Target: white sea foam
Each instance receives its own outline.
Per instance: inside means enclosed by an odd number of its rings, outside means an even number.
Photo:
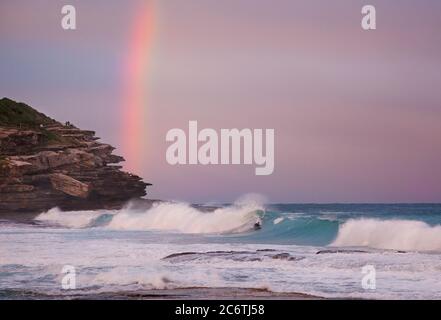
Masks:
[[[351,219],[344,223],[340,228],[336,239],[330,246],[363,246],[382,249],[390,249],[412,251],[441,251],[441,225],[431,226],[421,221],[401,220],[356,219]]]
[[[35,218],[35,220],[51,224],[69,228],[82,228],[87,227],[96,219],[105,212],[99,211],[85,211],[65,212],[57,208],[53,208],[48,211],[41,214]]]
[[[205,212],[185,203],[174,203],[166,202],[154,204],[151,208],[144,211],[135,210],[129,207],[116,211],[86,211],[64,212],[56,208],[50,210],[39,215],[35,220],[70,228],[101,227],[109,229],[120,230],[145,230],[168,231],[184,233],[205,234],[210,234],[237,233],[249,231],[253,229],[256,222],[261,221],[257,211],[264,209],[256,197],[250,198],[244,198],[232,205],[227,207],[222,207],[210,212]],[[102,215],[110,215],[110,221],[105,221],[105,224],[94,224]]]
[[[140,288],[161,289],[173,288],[173,281],[159,271],[153,271],[147,272],[144,270],[137,268],[117,267],[107,271],[103,271],[94,276],[89,276],[88,283],[93,286],[117,285],[120,286],[136,286]]]
[[[147,230],[176,231],[184,233],[197,233],[201,234],[218,233],[233,233],[244,232],[252,229],[254,225],[259,218],[256,211],[262,209],[254,204],[248,205],[234,205],[217,209],[212,212],[203,212],[185,203],[160,203],[155,205],[146,212],[135,212],[128,210],[123,210],[117,213],[106,228],[121,230]]]
[[[99,230],[84,228],[80,230],[67,228],[56,229],[39,226],[39,225],[0,225],[0,289],[10,288],[56,295],[70,293],[61,289],[60,283],[64,275],[61,270],[65,264],[75,266],[77,290],[72,294],[115,293],[136,290],[199,287],[227,287],[266,288],[279,292],[302,292],[333,298],[350,297],[372,299],[441,299],[441,267],[439,254],[418,252],[400,253],[374,250],[369,253],[349,252],[345,254],[316,254],[318,248],[302,246],[243,243],[204,243],[205,237],[189,237],[183,234],[165,236],[155,232],[125,232],[120,235],[106,229]],[[229,256],[217,256],[211,260],[207,258],[174,262],[163,258],[174,253],[220,251],[254,251],[263,249],[277,250],[302,259],[294,261],[270,258],[259,261],[244,261],[233,259]],[[377,290],[363,290],[360,284],[362,267],[367,264],[375,265],[377,272]]]

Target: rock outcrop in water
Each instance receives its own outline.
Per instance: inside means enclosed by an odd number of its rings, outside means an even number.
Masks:
[[[109,208],[118,208],[131,199],[135,199],[146,195],[145,189],[148,184],[143,182],[141,178],[135,175],[121,171],[121,166],[114,165],[125,160],[121,157],[113,154],[114,148],[110,145],[98,142],[94,131],[82,130],[68,123],[64,125],[48,117],[23,103],[17,103],[4,97],[0,102],[0,213],[5,212],[31,211],[37,212],[49,209],[56,206],[66,210],[75,210]]]

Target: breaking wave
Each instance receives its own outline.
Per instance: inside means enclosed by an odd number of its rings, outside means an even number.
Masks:
[[[262,208],[246,205],[235,205],[217,209],[211,212],[203,212],[187,204],[181,203],[162,203],[154,206],[145,213],[135,213],[128,211],[122,211],[115,215],[108,225],[107,228],[122,230],[147,230],[178,231],[184,233],[236,233],[245,232],[253,229],[254,225],[259,219],[257,212]]]
[[[39,215],[36,220],[49,225],[53,225],[69,228],[98,228],[111,230],[140,231],[160,231],[190,234],[208,234],[231,235],[228,241],[274,244],[345,247],[364,247],[377,249],[411,251],[432,251],[441,252],[441,225],[422,221],[398,218],[391,218],[384,220],[376,217],[356,218],[338,217],[334,219],[325,214],[311,214],[287,212],[278,212],[270,209],[266,210],[260,201],[253,199],[242,199],[231,205],[210,209],[193,206],[185,203],[169,202],[159,202],[147,209],[142,209],[130,206],[119,210],[110,210],[65,212],[55,208]],[[262,228],[255,233],[257,221]]]
[[[41,214],[34,219],[37,221],[44,222],[50,224],[70,228],[84,228],[89,226],[96,220],[104,214],[99,211],[77,211],[73,212],[67,211],[63,211],[57,208],[53,208],[48,211]]]
[[[66,212],[56,208],[50,210],[39,215],[36,220],[50,224],[70,228],[78,228],[99,227],[116,230],[153,231],[166,231],[193,234],[222,234],[241,233],[253,230],[257,222],[260,222],[260,216],[263,211],[263,207],[256,203],[237,203],[230,206],[219,208],[209,212],[206,212],[185,203],[175,203],[164,202],[154,204],[151,208],[143,211],[135,210],[129,207],[115,211],[84,211]]]
[[[422,221],[400,220],[357,219],[351,219],[340,226],[337,237],[331,246],[362,246],[381,249],[388,249],[410,251],[441,251],[441,225],[431,226]]]

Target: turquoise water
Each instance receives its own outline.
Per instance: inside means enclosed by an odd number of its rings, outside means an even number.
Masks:
[[[341,225],[350,220],[374,219],[380,221],[388,220],[397,222],[397,228],[399,225],[399,221],[419,222],[423,222],[431,226],[441,225],[441,204],[277,204],[267,206],[263,219],[264,228],[259,232],[257,232],[237,238],[237,241],[282,244],[288,244],[322,246],[329,245],[336,239]],[[284,219],[276,224],[273,223],[277,218]],[[360,228],[363,229],[363,222],[360,222]]]
[[[184,203],[164,203],[143,209],[129,206],[119,211],[92,211],[64,212],[55,208],[38,216],[29,223],[0,220],[0,299],[25,298],[67,298],[72,296],[99,297],[103,293],[196,287],[230,287],[263,288],[277,292],[299,292],[328,297],[441,299],[441,204],[288,204],[264,205],[257,202],[249,201],[224,206],[207,212]],[[367,291],[361,284],[363,277],[362,268],[367,265],[374,266],[376,271],[376,289]],[[63,268],[67,265],[75,268],[76,276],[76,289],[68,290],[62,289]]]

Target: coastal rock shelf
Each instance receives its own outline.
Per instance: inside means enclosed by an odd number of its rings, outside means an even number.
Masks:
[[[22,103],[17,103],[4,97],[0,102],[0,213],[7,212],[27,211],[36,212],[47,210],[56,206],[62,209],[73,210],[98,209],[102,208],[113,209],[119,208],[129,200],[146,196],[145,187],[151,184],[143,182],[141,178],[135,175],[121,171],[121,167],[115,164],[125,161],[123,157],[112,154],[114,149],[111,145],[98,142],[94,132],[77,128],[70,123],[62,124],[38,112],[32,108]]]

